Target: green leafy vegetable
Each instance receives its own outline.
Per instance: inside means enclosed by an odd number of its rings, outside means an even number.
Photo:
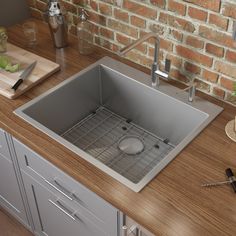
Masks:
[[[5,68],[5,70],[10,72],[13,73],[18,71],[19,69],[20,64],[19,66],[19,64],[15,64],[15,65],[8,64]]]
[[[8,64],[10,64],[10,59],[6,56],[0,56],[0,68],[5,69]]]
[[[20,64],[19,63],[12,65],[12,63],[9,57],[8,57],[4,55],[0,55],[0,68],[10,72],[13,73],[18,71],[20,67]]]

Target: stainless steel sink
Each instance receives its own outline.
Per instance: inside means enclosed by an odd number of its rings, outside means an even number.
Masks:
[[[154,177],[192,140],[224,109],[198,97],[192,103],[188,102],[188,94],[164,82],[161,83],[158,89],[151,87],[150,76],[108,57],[104,57],[92,65],[50,90],[17,109],[15,113],[26,121],[53,138],[77,154],[137,192],[139,191]]]

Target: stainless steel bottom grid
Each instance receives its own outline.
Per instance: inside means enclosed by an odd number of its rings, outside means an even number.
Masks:
[[[174,148],[174,146],[147,131],[128,120],[118,115],[103,107],[99,107],[97,110],[75,125],[62,134],[61,136],[71,143],[83,150],[109,167],[134,183],[137,183],[155,166]],[[119,141],[125,136],[136,136],[143,141],[145,148],[141,153],[134,155],[127,155],[118,148]]]

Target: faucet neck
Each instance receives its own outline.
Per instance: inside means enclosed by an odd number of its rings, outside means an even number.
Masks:
[[[131,50],[137,46],[145,41],[146,41],[151,38],[154,38],[155,40],[155,49],[157,44],[157,49],[159,46],[158,47],[159,43],[159,37],[154,33],[148,33],[144,35],[144,36],[137,40],[125,47],[120,50],[119,53],[120,56],[124,55]],[[159,55],[156,55],[156,59],[158,56]]]

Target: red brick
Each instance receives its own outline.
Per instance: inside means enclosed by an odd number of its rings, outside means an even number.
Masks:
[[[183,38],[183,34],[180,32],[176,30],[171,30],[170,34],[171,34],[174,39],[180,42],[182,42]]]
[[[108,27],[115,30],[119,31],[134,38],[137,38],[138,37],[138,33],[137,29],[134,28],[124,24],[120,22],[115,20],[109,19],[108,22]]]
[[[140,63],[140,59],[141,61],[143,59],[143,55],[142,55],[136,51],[131,50],[131,52],[130,50],[127,54],[126,52],[126,57],[131,60],[137,63]]]
[[[94,0],[90,0],[90,5],[93,10],[98,11],[98,3],[95,1]]]
[[[139,17],[135,16],[131,16],[131,24],[137,27],[141,28],[145,28],[146,26],[146,20],[143,19]]]
[[[110,15],[108,16],[112,15],[112,7],[110,5],[102,3],[99,3],[99,9],[101,14],[106,15]]]
[[[215,70],[221,73],[231,77],[236,78],[236,67],[235,65],[231,65],[221,61],[216,61],[215,64]]]
[[[141,65],[143,65],[149,68],[150,68],[153,63],[153,58],[141,57],[139,61]]]
[[[193,80],[195,81],[197,85],[195,86],[202,91],[209,93],[210,91],[210,85],[209,84],[204,82],[204,81],[197,79]]]
[[[191,36],[187,36],[186,40],[186,44],[196,48],[201,49],[204,47],[204,41],[198,39],[198,38]]]
[[[157,15],[157,10],[145,6],[134,2],[132,2],[128,0],[124,0],[123,4],[123,8],[124,8],[134,13],[150,19],[156,19]]]
[[[152,4],[161,8],[164,8],[166,4],[166,0],[150,0],[151,4]]]
[[[144,54],[148,53],[147,52],[147,45],[145,44],[141,44],[137,46],[136,45],[135,49]]]
[[[89,16],[89,20],[95,23],[106,26],[106,17],[105,17],[102,15],[100,15],[94,12],[88,12]]]
[[[235,42],[232,38],[232,37],[224,33],[213,30],[207,27],[201,25],[199,28],[199,35],[209,40],[220,44],[227,47],[236,48],[236,46]]]
[[[104,28],[100,28],[100,34],[105,37],[109,39],[114,39],[114,32],[108,29]]]
[[[149,56],[153,58],[154,54],[154,48],[150,47],[149,46],[148,55]],[[159,61],[162,61],[164,57],[163,51],[161,49],[159,52]]]
[[[191,7],[190,6],[188,10],[188,14],[191,18],[196,19],[202,21],[206,21],[208,13],[207,12],[196,8]]]
[[[222,89],[218,87],[213,87],[213,95],[214,95],[219,98],[223,99],[225,95],[225,91]]]
[[[223,15],[234,18],[235,20],[236,18],[236,4],[229,3],[225,3],[223,7]]]
[[[189,82],[189,78],[182,74],[178,69],[174,69],[172,68],[170,72],[170,76],[174,78],[175,79],[177,79],[182,82],[187,83]]]
[[[176,66],[174,67],[180,68],[182,64],[182,59],[173,55],[169,54],[167,54],[166,58],[170,60],[171,60],[171,65]]]
[[[68,2],[64,2],[63,0],[63,5],[67,11],[72,13],[75,14],[77,13],[77,9],[75,5],[71,3]]]
[[[218,79],[219,75],[218,74],[204,69],[203,72],[202,76],[204,79],[213,83],[216,83]]]
[[[221,1],[222,0],[183,0],[183,1],[195,4],[196,5],[203,7],[203,8],[218,12],[220,11]]]
[[[200,74],[201,70],[201,68],[200,67],[189,62],[185,62],[184,65],[185,70],[191,73],[196,74]]]
[[[165,28],[159,24],[158,24],[152,23],[154,24],[150,24],[149,27],[150,31],[151,31],[158,34],[159,36],[164,34],[165,30]]]
[[[160,41],[160,47],[161,49],[165,49],[167,51],[173,51],[173,43],[171,43],[171,42],[161,38]]]
[[[207,43],[206,46],[206,52],[207,52],[214,55],[218,57],[223,57],[224,53],[224,48],[214,45],[210,43]]]
[[[119,9],[114,8],[116,9],[114,9],[114,14],[115,18],[125,22],[128,22],[129,21],[129,17],[128,13],[123,11]]]
[[[39,1],[36,1],[35,7],[39,10],[43,12],[46,11],[47,8],[47,4],[43,2]]]
[[[195,28],[193,24],[189,21],[164,13],[161,12],[159,17],[159,21],[166,24],[174,27],[180,29],[193,33],[192,32],[196,31],[195,30]]]
[[[119,50],[118,46],[110,42],[99,37],[95,37],[95,42],[97,45],[101,45],[100,46],[105,48],[111,51],[116,52]]]
[[[84,6],[87,4],[88,4],[88,0],[72,0],[71,2],[74,4],[79,5],[83,7]],[[46,0],[47,3],[48,0]],[[45,0],[44,0],[44,1],[45,1]]]
[[[234,51],[227,50],[226,53],[226,59],[231,62],[236,63],[236,52]]]
[[[116,33],[116,41],[117,41],[122,44],[125,45],[127,45],[131,43],[131,39],[130,38],[125,36],[118,33]]]
[[[172,11],[179,14],[180,15],[184,16],[186,13],[186,5],[183,4],[175,1],[173,0],[169,0],[168,5],[168,10]]]
[[[43,20],[42,12],[36,9],[34,9],[30,8],[30,13],[31,17],[38,19]]]
[[[228,19],[223,17],[219,15],[214,14],[210,14],[209,19],[209,23],[214,25],[224,30],[227,30],[228,26]]]
[[[234,87],[234,85],[235,81],[228,79],[224,77],[221,77],[220,80],[220,84],[222,87],[227,89],[233,91]]]
[[[178,55],[188,59],[196,62],[202,65],[204,65],[208,67],[211,67],[213,60],[211,57],[204,55],[198,52],[184,47],[180,45],[177,45],[176,47],[176,51]]]

